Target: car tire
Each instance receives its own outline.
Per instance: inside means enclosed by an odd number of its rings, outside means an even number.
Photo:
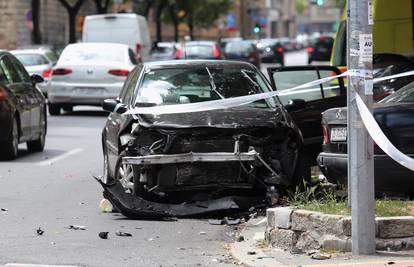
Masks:
[[[18,120],[15,116],[12,121],[12,126],[10,134],[8,138],[5,142],[1,143],[0,146],[2,148],[0,151],[0,157],[3,159],[7,160],[11,160],[15,159],[18,155],[19,134]]]
[[[115,178],[116,181],[120,181],[122,185],[126,191],[129,189],[133,195],[138,196],[144,198],[148,198],[148,193],[145,189],[143,184],[139,183],[139,167],[130,165],[131,166],[122,166],[122,157],[129,156],[128,152],[124,150],[120,154],[116,165]],[[131,183],[129,187],[125,186],[127,183]]]
[[[68,113],[73,112],[73,106],[64,106],[62,107],[63,111],[64,111]]]
[[[45,113],[42,117],[41,125],[42,129],[38,139],[30,141],[29,141],[25,144],[27,144],[28,151],[33,152],[40,152],[44,150],[45,142],[46,138],[47,126],[47,121]]]
[[[48,106],[49,114],[52,115],[60,115],[61,107],[60,105],[56,104],[49,103]]]

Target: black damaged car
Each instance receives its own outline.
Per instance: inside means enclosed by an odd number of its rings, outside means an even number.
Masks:
[[[374,105],[374,117],[384,133],[393,145],[402,152],[410,157],[414,157],[414,144],[413,140],[414,134],[414,83],[411,83]],[[322,121],[324,136],[323,152],[319,154],[317,161],[320,168],[323,173],[330,182],[334,183],[347,184],[347,108],[334,108],[323,112]],[[376,145],[374,147],[374,161],[375,183],[376,191],[380,193],[393,193],[414,195],[413,178],[413,172],[397,163],[387,155]]]
[[[104,189],[104,195],[119,210],[126,216],[193,216],[212,212],[245,209],[255,205],[263,205],[265,199],[272,201],[277,197],[278,190],[296,185],[302,181],[303,177],[299,153],[302,146],[302,135],[276,96],[235,108],[175,114],[145,115],[122,114],[136,107],[159,107],[201,102],[248,95],[272,91],[270,84],[254,66],[248,63],[225,61],[209,61],[187,60],[186,61],[154,62],[140,64],[131,72],[117,100],[107,99],[102,107],[110,113],[102,137],[104,160],[104,176],[100,181]]]

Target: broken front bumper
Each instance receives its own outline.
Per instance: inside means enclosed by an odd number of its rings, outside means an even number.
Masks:
[[[181,154],[165,154],[153,155],[130,157],[122,157],[122,164],[141,165],[164,164],[184,163],[203,162],[223,162],[242,161],[246,162],[251,161],[255,161],[260,154],[253,150],[252,151],[240,153],[217,152],[213,153],[195,153],[193,152]]]

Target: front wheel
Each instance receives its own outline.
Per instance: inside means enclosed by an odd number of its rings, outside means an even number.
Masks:
[[[38,139],[26,142],[27,146],[27,147],[30,152],[40,152],[44,150],[46,136],[47,128],[46,115],[43,115],[40,123],[41,131]]]
[[[56,104],[49,103],[48,106],[48,108],[50,115],[60,115],[61,107],[60,105]]]
[[[125,191],[126,192],[131,193],[136,196],[146,198],[148,197],[148,193],[143,184],[139,182],[140,174],[140,168],[129,164],[122,164],[122,158],[128,155],[127,151],[122,151],[119,156],[116,167],[115,175],[115,179],[120,182]]]
[[[16,158],[18,154],[19,133],[18,123],[16,117],[14,117],[12,121],[12,124],[11,131],[8,138],[5,142],[1,143],[0,142],[1,151],[0,149],[0,154],[1,158],[8,160],[12,160]]]

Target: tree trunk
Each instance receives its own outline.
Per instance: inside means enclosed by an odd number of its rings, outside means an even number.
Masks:
[[[189,14],[188,23],[189,31],[189,35],[192,41],[193,39],[194,41],[194,21],[192,9]]]
[[[170,16],[173,23],[174,29],[174,38],[175,42],[178,42],[179,40],[179,36],[178,21],[176,11],[177,11],[176,4],[177,6],[176,2],[175,4],[169,6]]]
[[[69,43],[75,43],[77,42],[76,37],[76,22],[77,12],[70,11],[69,13],[68,11],[69,19]]]
[[[162,0],[159,4],[156,11],[156,42],[162,42],[162,23],[161,18],[162,12],[165,6],[166,2],[165,0]]]
[[[39,18],[40,20],[40,0],[32,0],[31,6],[32,8],[32,17],[33,23],[32,40],[33,44],[41,44],[41,40],[40,23]]]
[[[144,15],[147,19],[149,15],[149,13],[154,3],[154,0],[147,0],[146,2],[146,6],[144,12],[143,16]]]
[[[96,6],[96,10],[98,14],[106,14],[108,9],[110,0],[94,0]]]

